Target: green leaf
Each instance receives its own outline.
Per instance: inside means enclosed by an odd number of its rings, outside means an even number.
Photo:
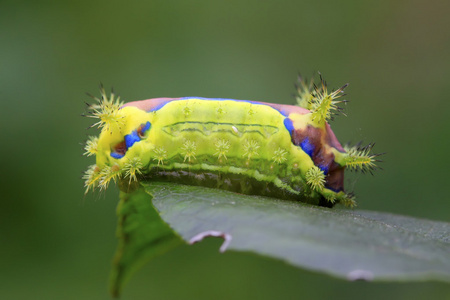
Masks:
[[[282,260],[296,266],[323,272],[352,280],[362,279],[367,280],[436,280],[450,281],[450,224],[382,213],[319,207],[297,202],[237,194],[221,190],[170,183],[152,183],[143,184],[147,192],[154,196],[153,203],[167,223],[188,242],[195,242],[206,236],[220,236],[226,238],[227,245],[222,245],[222,250],[248,251]]]
[[[238,194],[221,190],[170,183],[152,182],[143,184],[138,189],[126,193],[122,191],[117,211],[119,222],[117,231],[119,242],[111,276],[111,293],[117,297],[132,273],[149,260],[185,242],[194,243],[208,236],[218,236],[225,239],[220,251],[233,250],[251,252],[285,261],[293,265],[352,280],[440,280],[450,282],[450,224],[382,213],[319,207],[298,202]]]
[[[148,261],[156,256],[160,255],[183,243],[182,239],[162,220],[152,204],[150,195],[145,192],[142,188],[127,193],[121,192],[120,197],[120,201],[117,208],[118,222],[117,235],[119,239],[119,243],[113,263],[110,281],[110,291],[113,296],[118,297],[125,283],[136,270]]]

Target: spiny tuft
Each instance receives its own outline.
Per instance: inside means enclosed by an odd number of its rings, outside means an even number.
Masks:
[[[367,145],[362,147],[359,142],[359,144],[355,146],[350,146],[348,145],[344,146],[344,150],[347,152],[344,161],[345,166],[352,170],[359,170],[363,172],[363,173],[368,172],[372,173],[375,170],[379,168],[375,163],[381,161],[375,158],[383,154],[372,154],[370,153],[375,144],[371,143]]]
[[[119,165],[116,164],[111,167],[109,166],[105,166],[101,171],[101,177],[100,181],[99,186],[101,190],[106,190],[109,185],[110,181],[116,182],[122,175],[122,170],[121,170]]]
[[[229,150],[230,146],[230,142],[228,140],[222,139],[218,139],[215,144],[216,150],[217,151],[213,154],[216,155],[217,155],[219,160],[223,156],[227,161],[227,159],[226,155]]]
[[[86,195],[89,191],[89,190],[93,190],[97,187],[102,176],[100,170],[100,169],[96,164],[89,166],[87,170],[85,172],[82,178],[82,179],[86,181],[84,185],[86,189],[85,192]]]
[[[326,194],[325,197],[325,199],[329,202],[333,204],[336,202],[336,196],[333,194]]]
[[[345,115],[342,107],[338,106],[339,104],[348,102],[345,100],[335,100],[345,95],[343,91],[349,85],[347,84],[336,90],[330,93],[328,91],[327,84],[320,73],[319,74],[321,84],[318,86],[314,84],[314,77],[309,81],[299,75],[298,84],[296,85],[297,93],[296,97],[297,105],[311,111],[312,115],[312,120],[322,125],[333,118],[336,113],[341,113]]]
[[[107,95],[102,85],[100,87],[101,99],[91,95],[90,96],[97,102],[93,104],[88,104],[89,111],[85,116],[100,120],[91,126],[92,127],[104,128],[108,131],[112,131],[117,129],[121,130],[121,129],[125,122],[124,117],[121,113],[120,108],[124,103],[120,101],[120,95],[116,98],[114,93],[112,90],[109,98]]]
[[[88,156],[96,155],[98,151],[97,147],[99,138],[95,136],[89,136],[84,148],[85,152],[84,155]]]
[[[161,165],[164,165],[164,159],[168,158],[167,157],[167,152],[164,147],[160,146],[161,147],[156,147],[153,151],[157,155],[152,159],[156,161],[158,161],[158,167],[161,163]]]
[[[124,165],[123,169],[125,174],[124,176],[125,178],[129,177],[129,183],[130,185],[132,180],[137,181],[137,175],[141,175],[142,171],[141,170],[144,166],[140,158],[139,157],[135,157],[133,158],[128,160],[128,162],[124,164]]]
[[[249,161],[253,156],[257,156],[258,154],[258,150],[260,147],[260,146],[257,141],[253,140],[246,140],[244,143],[243,147],[244,152],[243,154],[244,158],[246,155]]]
[[[191,160],[191,158],[195,159],[195,154],[197,147],[194,141],[193,141],[186,139],[181,149],[185,152],[184,163],[187,159],[189,163]]]
[[[311,104],[312,120],[318,122],[319,124],[323,124],[333,118],[333,116],[339,113],[345,114],[342,107],[338,106],[339,104],[346,103],[348,100],[335,100],[345,95],[344,94],[343,91],[349,85],[347,84],[336,90],[330,93],[328,91],[327,85],[325,81],[319,72],[321,81],[321,87],[314,86],[315,92],[315,96],[312,101]]]
[[[355,199],[356,198],[354,194],[353,193],[349,193],[347,194],[343,194],[345,195],[338,200],[343,204],[348,207],[353,208],[357,206]]]
[[[306,183],[314,190],[319,192],[324,188],[325,180],[325,175],[321,169],[316,166],[313,166],[307,171],[305,175],[306,179]]]
[[[287,151],[284,149],[280,147],[275,151],[274,150],[274,154],[272,158],[275,163],[281,164],[287,160],[286,155],[287,155]]]

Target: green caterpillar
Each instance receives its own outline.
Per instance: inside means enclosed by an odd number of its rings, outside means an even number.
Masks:
[[[95,188],[106,189],[111,181],[118,182],[123,186],[143,178],[151,180],[163,180],[219,188],[247,194],[262,195],[286,199],[293,199],[318,205],[330,207],[339,202],[351,207],[355,205],[354,196],[344,192],[344,168],[368,170],[376,169],[376,156],[369,153],[374,144],[364,147],[342,147],[327,122],[337,112],[342,109],[338,106],[346,100],[336,100],[341,97],[345,86],[329,94],[325,81],[321,80],[321,86],[317,87],[311,82],[300,80],[297,99],[299,106],[285,105],[243,100],[223,99],[209,99],[196,97],[176,98],[157,98],[123,104],[112,92],[109,98],[101,87],[102,98],[96,98],[96,103],[89,105],[89,112],[87,116],[99,119],[94,125],[103,128],[99,137],[90,137],[85,148],[87,156],[96,155],[96,164],[89,167],[84,176],[86,192]]]

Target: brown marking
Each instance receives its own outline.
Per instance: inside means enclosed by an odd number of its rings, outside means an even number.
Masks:
[[[343,191],[344,189],[344,167],[340,166],[340,165],[333,161],[329,168],[329,172],[326,178],[326,184],[325,186],[335,191]]]
[[[125,155],[127,151],[126,146],[126,145],[125,141],[123,141],[119,143],[114,146],[113,150],[114,152],[119,154],[121,155]]]
[[[137,130],[137,133],[140,139],[142,139],[143,138],[145,134],[143,132],[144,128],[146,125],[146,123],[144,123],[140,125]]]
[[[332,152],[330,147],[336,148],[339,152],[342,147],[329,127],[329,126],[324,130],[309,125],[304,129],[294,129],[292,136],[292,140],[293,144],[300,147],[302,141],[306,138],[308,138],[310,144],[314,146],[314,149],[311,158],[316,166],[322,166],[328,168],[325,187],[329,188],[337,192],[343,190],[344,172],[344,167],[342,167],[334,161],[335,156]]]

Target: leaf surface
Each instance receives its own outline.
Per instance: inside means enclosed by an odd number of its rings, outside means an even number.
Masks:
[[[226,250],[248,251],[282,260],[296,266],[327,273],[352,280],[360,279],[395,280],[425,280],[434,279],[450,281],[450,224],[383,213],[319,207],[297,202],[261,197],[243,195],[216,189],[167,183],[152,183],[143,185],[148,192],[154,196],[153,203],[160,212],[163,219],[186,241],[198,241],[204,236],[221,236],[227,238]]]
[[[118,296],[124,284],[137,269],[149,260],[182,244],[197,242],[208,236],[224,237],[221,251],[245,251],[282,260],[292,265],[352,280],[440,280],[450,282],[450,223],[425,220],[384,213],[319,207],[298,202],[255,196],[249,196],[216,189],[161,182],[142,183],[139,188],[129,193],[122,192],[117,210],[119,220],[117,232],[119,241],[111,275],[111,291],[114,296]]]

